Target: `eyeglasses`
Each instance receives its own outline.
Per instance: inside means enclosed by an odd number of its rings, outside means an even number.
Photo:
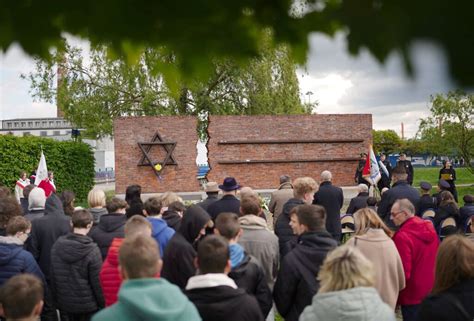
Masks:
[[[395,212],[391,212],[391,216],[394,217],[403,212],[405,211],[399,211],[397,212],[393,213]]]

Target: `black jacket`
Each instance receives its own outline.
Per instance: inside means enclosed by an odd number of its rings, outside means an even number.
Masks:
[[[392,171],[393,170],[390,162],[388,159],[386,159],[382,162],[386,168],[388,172],[388,177],[383,170],[380,170],[381,176],[381,178],[377,184],[377,185],[380,191],[381,190],[386,187],[386,188],[390,188],[391,181]]]
[[[197,205],[201,206],[203,209],[207,211],[210,205],[218,201],[218,198],[219,197],[211,195],[213,196],[208,196],[206,199],[199,203]]]
[[[410,160],[405,160],[403,161],[399,160],[397,163],[397,166],[403,166],[408,176],[407,177],[407,181],[409,185],[412,185],[413,181],[414,173],[413,167]]]
[[[464,206],[460,208],[460,218],[463,225],[463,229],[465,227],[467,219],[472,216],[474,215],[474,203],[465,203],[465,205]]]
[[[455,206],[451,204],[446,204],[448,205],[440,206],[438,207],[435,212],[434,222],[436,228],[439,228],[441,222],[447,218],[451,217],[455,219],[456,223],[458,229],[462,227],[461,219],[459,211],[459,209],[455,207]]]
[[[265,273],[257,259],[247,254],[246,255],[242,262],[227,275],[234,280],[238,287],[244,289],[249,294],[254,296],[257,300],[264,318],[267,316],[273,305],[272,295],[271,291],[266,282]]]
[[[428,296],[421,304],[418,314],[418,321],[472,321],[474,318],[474,279],[464,280],[460,283],[439,294]]]
[[[342,206],[343,206],[344,198],[342,189],[339,187],[333,186],[331,182],[326,181],[321,183],[318,191],[314,195],[313,205],[314,204],[320,205],[324,207],[327,213],[326,220],[326,228],[329,233],[339,242],[341,239],[341,227],[340,214]]]
[[[368,207],[367,206],[367,200],[369,196],[368,192],[361,192],[355,197],[351,199],[350,203],[346,212],[348,214],[354,214],[357,210]]]
[[[215,221],[218,215],[223,212],[230,212],[239,215],[240,211],[240,202],[235,196],[231,195],[224,195],[221,199],[215,202],[210,205],[209,206],[207,211],[211,217],[213,221]]]
[[[103,308],[105,304],[99,280],[99,274],[102,263],[100,252],[97,246],[90,237],[71,233],[59,238],[51,250],[51,287],[53,292],[53,296],[59,310],[70,313],[84,313],[93,312]]]
[[[51,259],[51,249],[53,245],[59,237],[70,232],[71,228],[70,223],[70,218],[64,214],[62,203],[58,196],[55,194],[51,194],[51,196],[47,198],[45,205],[45,215],[32,221],[31,234],[26,243],[27,250],[30,251],[40,267],[49,284],[50,265]]]
[[[278,311],[286,321],[297,321],[304,308],[311,303],[313,297],[317,292],[319,288],[319,282],[317,279],[318,272],[328,252],[336,247],[337,243],[327,231],[309,232],[299,236],[298,243],[292,251],[285,256],[281,265],[274,288],[273,296]]]
[[[392,227],[394,226],[390,219],[390,211],[392,206],[395,202],[397,200],[406,198],[412,202],[415,207],[417,213],[419,213],[419,208],[420,196],[418,190],[412,187],[405,181],[399,181],[394,183],[391,189],[390,189],[383,194],[377,211],[379,215],[385,222],[387,224]]]
[[[432,196],[428,194],[424,194],[420,196],[419,209],[417,214],[421,217],[425,211],[429,209],[434,210],[437,208],[436,201],[436,197]]]
[[[31,210],[27,212],[24,216],[25,218],[31,222],[32,221],[38,218],[40,218],[44,216],[44,209],[34,209],[36,210]]]
[[[126,211],[126,217],[129,218],[135,215],[142,215],[143,217],[143,203],[140,198],[139,200],[134,200],[130,202],[129,206]]]
[[[196,256],[197,239],[201,230],[211,219],[207,212],[197,205],[193,205],[187,209],[183,216],[180,228],[169,241],[163,257],[163,267],[161,275],[170,282],[184,289],[189,278],[195,275],[196,271],[194,264],[194,260]]]
[[[106,256],[111,243],[114,238],[124,238],[124,228],[127,218],[127,216],[123,214],[112,213],[110,214],[102,215],[98,225],[94,226],[88,234],[92,239],[98,246],[100,250],[103,261]]]
[[[166,221],[167,225],[172,228],[176,231],[178,231],[181,225],[181,222],[182,218],[177,212],[169,210],[167,210],[162,214],[162,218]]]
[[[289,224],[290,220],[289,214],[291,210],[295,207],[300,205],[305,204],[303,200],[294,198],[289,199],[283,207],[282,214],[278,218],[275,227],[275,233],[278,237],[280,254],[280,261],[289,252],[294,244],[291,243],[296,243],[296,237],[293,232]]]
[[[214,287],[194,289],[186,291],[186,294],[190,300],[196,307],[203,321],[263,321],[264,318],[260,310],[256,299],[248,294],[242,289],[235,289],[228,286],[217,286]]]

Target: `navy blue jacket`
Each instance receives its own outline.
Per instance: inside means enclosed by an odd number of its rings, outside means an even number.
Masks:
[[[292,248],[296,243],[297,236],[293,232],[289,224],[290,220],[289,214],[291,210],[295,207],[300,205],[305,204],[303,200],[294,198],[289,199],[283,207],[282,214],[278,218],[275,227],[275,233],[278,237],[280,254],[280,260],[283,260],[283,258]]]
[[[379,215],[390,227],[394,226],[390,219],[390,212],[392,206],[397,200],[406,198],[412,202],[415,207],[416,213],[419,213],[419,209],[420,197],[418,190],[412,187],[405,181],[398,181],[393,184],[392,188],[385,192],[382,196],[382,198],[377,211]]]
[[[235,196],[231,195],[224,195],[221,199],[215,202],[210,205],[209,206],[207,211],[211,217],[213,221],[215,221],[218,215],[223,212],[230,212],[239,215],[240,211],[240,202]]]
[[[37,263],[31,253],[23,249],[23,245],[21,241],[13,237],[0,237],[0,286],[10,278],[18,274],[25,273],[29,273],[34,275],[44,281],[44,276]]]
[[[327,216],[326,217],[326,229],[333,237],[336,241],[340,242],[341,238],[341,227],[340,212],[343,205],[344,199],[343,192],[341,188],[333,185],[330,181],[325,181],[321,183],[318,191],[314,195],[313,204],[322,206],[325,208]]]
[[[161,257],[163,257],[165,249],[169,241],[175,233],[175,230],[169,227],[166,222],[162,219],[158,218],[148,217],[148,221],[152,224],[152,236],[156,241],[159,247]]]

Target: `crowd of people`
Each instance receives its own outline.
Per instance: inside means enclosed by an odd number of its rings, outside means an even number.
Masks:
[[[277,312],[285,321],[308,320],[395,320],[399,310],[404,320],[474,320],[474,244],[463,224],[474,217],[473,195],[468,195],[461,210],[442,177],[437,195],[430,195],[431,186],[421,183],[421,193],[410,184],[410,177],[403,164],[392,169],[389,178],[392,182],[379,201],[370,196],[366,184],[359,185],[359,194],[350,201],[346,215],[340,214],[344,204],[343,190],[333,184],[331,171],[323,171],[318,182],[312,177],[300,177],[293,180],[287,175],[280,176],[280,186],[272,195],[268,214],[264,211],[259,194],[249,187],[241,187],[234,177],[226,177],[221,184],[210,182],[204,187],[208,198],[199,203],[186,206],[180,196],[170,191],[143,201],[139,184],[127,186],[125,200],[115,197],[107,201],[105,193],[97,188],[88,193],[88,209],[76,208],[74,192],[51,193],[48,197],[42,188],[29,184],[15,190],[15,196],[6,188],[0,188],[0,315],[7,320],[64,320],[68,321],[137,320],[234,320],[244,321],[275,320]],[[442,232],[450,218],[454,223],[449,233]],[[353,219],[349,224],[340,216]]]

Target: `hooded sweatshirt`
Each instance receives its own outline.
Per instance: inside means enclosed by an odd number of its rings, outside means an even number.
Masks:
[[[124,228],[127,218],[125,214],[116,213],[112,213],[101,216],[100,221],[98,225],[94,226],[88,234],[92,239],[99,247],[101,254],[103,260],[106,256],[111,243],[114,238],[124,238]]]
[[[99,280],[99,273],[101,268],[102,262],[99,249],[89,236],[70,233],[59,238],[51,250],[51,285],[54,297],[59,309],[62,311],[70,313],[90,313],[98,310],[104,306],[104,301],[102,291]]]
[[[148,217],[148,221],[152,224],[152,236],[156,241],[159,247],[161,257],[163,257],[165,249],[169,241],[175,233],[175,231],[167,225],[166,221],[160,218],[156,217]]]
[[[184,289],[189,278],[195,274],[196,270],[194,263],[194,259],[197,254],[196,252],[197,240],[201,231],[211,219],[207,212],[199,206],[193,205],[187,209],[183,216],[180,228],[178,232],[174,234],[164,252],[163,259],[163,268],[161,276],[165,278],[170,282]]]
[[[319,293],[313,297],[312,304],[306,307],[299,320],[302,321],[327,321],[325,320],[338,321],[348,320],[355,321],[396,321],[394,312],[388,305],[383,302],[374,288],[366,287],[357,287],[345,290],[323,293]]]
[[[62,202],[56,194],[52,194],[46,201],[45,208],[45,215],[32,221],[31,234],[27,241],[26,246],[27,250],[31,253],[38,263],[47,280],[49,279],[51,256],[51,249],[53,245],[59,237],[70,232],[70,217],[65,216],[63,209]]]
[[[322,230],[317,232],[307,232],[299,236],[297,245],[283,259],[274,288],[273,295],[276,306],[280,314],[284,317],[286,321],[297,321],[299,316],[305,307],[311,303],[311,298],[315,295],[319,288],[319,283],[317,276],[320,268],[329,251],[333,250],[338,244],[327,231]]]
[[[44,281],[44,276],[38,265],[31,254],[23,249],[23,242],[18,238],[9,236],[5,237],[0,236],[0,286],[10,278],[18,274],[25,273],[33,274]]]
[[[434,279],[435,263],[439,242],[437,234],[434,229],[433,224],[418,217],[414,216],[406,220],[392,238],[398,250],[402,261],[405,274],[406,287],[399,293],[398,304],[405,305],[413,305],[420,304],[425,297],[430,293],[434,283]]]
[[[108,214],[107,209],[102,207],[103,208],[90,208],[89,210],[93,217],[93,221],[94,225],[97,225],[100,221],[100,217],[104,215]]]
[[[151,321],[200,321],[201,319],[196,308],[176,286],[171,284],[163,279],[144,278],[125,281],[120,289],[117,303],[97,313],[92,319],[92,321],[107,321],[111,320],[118,321],[128,321],[132,320]]]

